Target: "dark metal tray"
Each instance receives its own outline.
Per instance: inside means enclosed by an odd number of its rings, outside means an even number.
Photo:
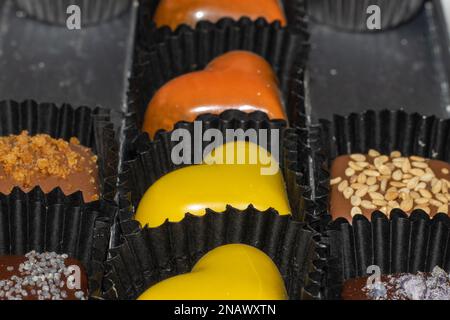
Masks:
[[[309,110],[315,118],[329,118],[334,112],[343,114],[369,109],[404,109],[448,118],[450,111],[450,97],[449,84],[450,72],[449,37],[440,0],[434,0],[429,2],[424,10],[409,23],[393,30],[372,34],[351,33],[338,31],[330,27],[311,23],[311,50],[309,66]],[[51,26],[29,19],[18,17],[12,0],[1,0],[0,5],[0,98],[21,100],[30,98],[40,101],[50,101],[58,103],[69,102],[76,105],[99,105],[116,110],[124,110],[136,20],[136,6],[125,15],[109,23],[75,32],[64,28]]]
[[[310,24],[311,38],[311,49],[309,67],[309,102],[307,110],[312,114],[313,118],[330,118],[334,113],[345,114],[371,109],[377,110],[386,109],[399,109],[447,118],[450,114],[450,93],[449,88],[450,66],[449,44],[450,40],[442,6],[440,1],[434,0],[427,3],[425,9],[409,23],[393,30],[376,33],[351,33],[339,31],[323,25]]]
[[[136,6],[120,17],[108,23],[72,31],[63,27],[50,25],[26,18],[20,15],[14,5],[13,0],[0,0],[0,100],[13,99],[17,100],[32,99],[42,102],[53,102],[59,104],[66,102],[75,105],[100,106],[119,111],[123,109],[126,99],[127,82],[134,37],[134,30],[136,15]]]

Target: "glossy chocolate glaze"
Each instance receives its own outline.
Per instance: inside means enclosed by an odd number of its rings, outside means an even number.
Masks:
[[[185,74],[170,81],[157,91],[147,108],[143,126],[143,130],[149,133],[152,137],[159,129],[172,130],[175,124],[180,121],[194,121],[198,115],[207,113],[218,114],[226,110],[234,109],[246,112],[261,111],[267,113],[271,119],[286,119],[276,76],[268,62],[258,55],[247,51],[232,51],[215,58],[204,70]]]
[[[174,30],[181,24],[187,24],[193,27],[200,21],[205,20],[215,22],[225,17],[229,17],[237,20],[242,17],[246,16],[254,20],[261,17],[265,18],[269,23],[279,20],[283,26],[286,25],[286,20],[281,3],[277,0],[161,0],[154,17],[154,20],[158,27],[169,26]]]

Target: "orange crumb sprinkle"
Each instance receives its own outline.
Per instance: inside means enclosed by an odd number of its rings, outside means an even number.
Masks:
[[[6,175],[11,177],[19,184],[25,187],[31,186],[33,175],[39,174],[41,175],[54,176],[65,179],[70,174],[82,170],[80,164],[82,156],[71,149],[69,144],[79,145],[80,141],[76,138],[71,138],[69,142],[62,139],[55,139],[46,134],[40,134],[32,136],[26,131],[22,131],[20,135],[12,135],[4,137],[0,137],[0,164],[3,168]]]

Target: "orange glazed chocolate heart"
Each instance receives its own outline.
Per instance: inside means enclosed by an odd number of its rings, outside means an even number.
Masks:
[[[148,132],[152,138],[159,129],[172,130],[175,123],[182,121],[194,121],[198,115],[206,113],[217,114],[230,109],[236,109],[245,112],[261,111],[267,113],[271,119],[286,119],[276,76],[271,67],[262,57],[247,51],[233,51],[215,58],[204,70],[185,74],[170,81],[157,91],[147,107],[142,130]]]
[[[154,17],[154,21],[158,27],[169,26],[174,30],[181,24],[187,24],[195,28],[196,23],[203,20],[207,20],[212,22],[216,22],[222,18],[229,17],[237,20],[242,17],[248,17],[253,20],[261,17],[265,18],[269,23],[279,20],[284,27],[286,24],[286,19],[279,0],[161,0]]]

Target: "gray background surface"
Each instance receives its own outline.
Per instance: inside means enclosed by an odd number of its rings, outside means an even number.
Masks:
[[[395,29],[377,33],[349,33],[336,31],[327,26],[311,25],[312,50],[310,56],[310,96],[312,115],[316,118],[328,118],[334,113],[346,114],[369,109],[400,109],[445,117],[450,116],[449,71],[448,66],[449,58],[448,35],[441,9],[437,6],[439,1],[433,1],[413,20],[407,24]]]
[[[76,105],[101,106],[117,110],[121,110],[125,101],[126,79],[132,44],[134,21],[133,9],[117,19],[100,25],[71,31],[64,27],[54,26],[23,17],[16,9],[12,0],[0,0],[0,100],[13,99],[17,100],[32,99],[42,102],[69,103]]]

